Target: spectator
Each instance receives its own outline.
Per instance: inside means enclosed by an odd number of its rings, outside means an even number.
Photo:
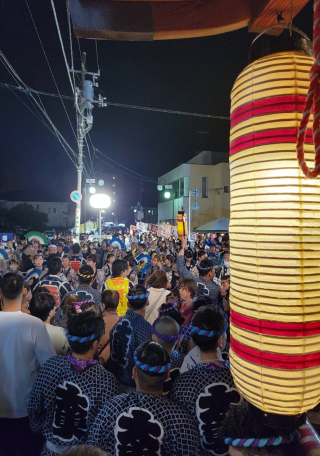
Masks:
[[[50,293],[46,292],[36,293],[32,298],[29,307],[31,315],[38,318],[45,323],[47,330],[57,355],[66,355],[68,351],[69,345],[65,332],[63,328],[52,326],[55,314],[55,302],[54,298]]]
[[[158,310],[162,303],[164,303],[168,294],[170,294],[170,290],[166,290],[167,286],[167,277],[165,272],[161,270],[154,272],[149,278],[146,282],[146,285],[150,294],[149,297],[149,303],[148,307],[146,311],[146,319],[151,325],[158,316]]]
[[[113,327],[118,323],[119,319],[117,312],[117,308],[119,304],[119,293],[114,290],[105,290],[102,294],[102,301],[103,317],[105,324],[105,334],[101,343],[102,346],[101,355],[105,363],[109,358],[110,356],[110,332]]]
[[[22,277],[13,273],[8,273],[2,279],[0,287],[4,307],[0,313],[0,357],[1,361],[0,378],[0,456],[34,456],[37,452],[37,440],[33,438],[29,424],[27,405],[32,386],[39,369],[50,357],[56,354],[44,324],[38,319],[21,312],[21,305],[24,281]]]

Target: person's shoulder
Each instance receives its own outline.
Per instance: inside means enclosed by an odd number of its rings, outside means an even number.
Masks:
[[[124,410],[125,410],[125,407],[128,402],[129,394],[125,393],[124,393],[117,395],[105,401],[100,410],[100,414],[103,414],[109,417],[111,413],[116,411],[117,409]]]
[[[66,356],[62,355],[55,355],[57,356],[52,356],[45,362],[41,368],[40,372],[44,372],[47,369],[53,370],[52,369],[56,370],[60,367],[63,366],[64,369],[65,367],[69,362]]]

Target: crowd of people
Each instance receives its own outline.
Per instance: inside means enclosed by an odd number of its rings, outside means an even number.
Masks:
[[[241,397],[234,384],[229,363],[229,302],[230,272],[229,245],[227,236],[205,237],[191,244],[188,240],[159,237],[153,233],[126,233],[112,232],[103,241],[82,239],[77,243],[72,235],[55,235],[49,246],[43,246],[36,240],[16,239],[0,244],[9,258],[0,262],[0,456],[70,455],[195,456],[230,455],[235,456],[302,455],[299,442],[300,435],[296,425],[288,429],[273,428],[265,424],[255,408]]]

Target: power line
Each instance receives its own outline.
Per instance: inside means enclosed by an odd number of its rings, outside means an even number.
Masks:
[[[140,179],[148,180],[153,183],[156,183],[156,181],[155,181],[132,170],[120,164],[105,154],[100,151],[99,149],[95,148],[94,149],[94,150],[112,162],[125,169],[133,174],[134,174]],[[92,146],[94,147],[93,144]]]
[[[0,59],[7,70],[17,83],[21,83],[23,87],[18,88],[26,94],[29,95],[29,100],[33,103],[32,105],[36,110],[36,117],[42,114],[41,122],[48,128],[51,133],[55,135],[64,149],[68,156],[75,166],[77,165],[74,160],[69,153],[70,151],[74,158],[76,155],[74,151],[54,124],[47,113],[41,102],[39,94],[35,91],[40,101],[39,103],[33,96],[30,89],[22,80],[3,53],[0,50]],[[11,89],[8,84],[6,88]],[[18,97],[21,101],[23,100]]]
[[[189,112],[168,110],[157,108],[147,107],[132,105],[117,103],[107,101],[107,105],[111,106],[127,108],[143,110],[155,112],[184,115],[189,116],[201,117],[206,118],[221,120],[230,120],[230,117],[202,114]],[[55,97],[59,97],[59,95],[40,91],[33,90],[35,89],[30,89],[32,92],[47,96]],[[74,101],[74,97],[63,95],[61,95],[63,98]],[[20,90],[20,88],[16,86],[11,86],[12,89]],[[0,83],[0,86],[9,86],[5,83]]]
[[[27,0],[25,0],[29,13],[31,18],[38,38],[44,55],[48,66],[55,85],[57,90],[67,117],[73,133],[76,138],[76,135],[72,124],[68,114],[64,103],[62,98],[56,81],[52,70],[47,56],[41,39],[37,28],[31,11]]]
[[[120,170],[114,166],[111,165],[103,160],[99,157],[97,156],[96,158],[103,163],[107,165],[111,168],[116,170],[118,173],[127,175],[132,178],[144,181],[151,183],[157,183],[157,181],[153,181],[147,180],[143,178],[131,175],[128,173],[124,171]]]
[[[64,59],[67,71],[73,94],[76,92],[72,83],[72,80],[70,75],[69,68],[66,56],[63,42],[61,34],[58,20],[53,0],[51,0],[51,3],[55,20],[56,25],[58,33],[61,46]]]

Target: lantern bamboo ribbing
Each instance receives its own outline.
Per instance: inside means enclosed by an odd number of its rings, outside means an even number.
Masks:
[[[231,111],[230,163],[231,183],[231,219],[229,231],[231,246],[231,348],[230,353],[232,373],[237,387],[247,400],[264,411],[284,415],[295,415],[313,408],[320,400],[320,180],[306,180],[297,164],[296,151],[296,137],[309,85],[309,71],[314,60],[300,51],[278,53],[264,57],[251,64],[239,75],[232,90]],[[305,157],[312,164],[314,157],[311,117],[306,136]]]

